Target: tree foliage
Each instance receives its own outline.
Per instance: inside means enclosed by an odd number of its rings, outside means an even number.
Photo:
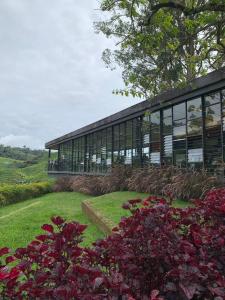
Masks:
[[[146,97],[158,94],[161,91],[169,88],[180,87],[199,76],[205,75],[208,72],[219,68],[225,64],[225,4],[224,0],[174,0],[170,1],[166,0],[102,0],[100,7],[101,12],[105,12],[106,17],[102,20],[95,23],[96,30],[102,33],[109,38],[116,38],[117,42],[117,46],[115,50],[106,49],[103,54],[103,59],[108,67],[114,68],[118,64],[123,70],[122,76],[126,86],[123,91],[117,91],[123,94],[142,95]]]
[[[45,150],[32,150],[24,146],[23,148],[17,147],[5,146],[0,144],[0,157],[10,158],[12,159],[21,160],[25,161],[36,162],[41,158],[47,155]]]

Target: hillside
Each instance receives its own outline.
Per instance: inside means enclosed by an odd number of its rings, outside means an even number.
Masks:
[[[0,184],[5,183],[20,183],[31,182],[42,181],[48,179],[47,172],[47,158],[43,158],[38,162],[32,165],[25,167],[23,167],[25,162],[23,161],[0,157]]]
[[[47,165],[48,155],[46,151],[38,150],[31,150],[27,148],[21,148],[5,147],[0,144],[0,184],[9,183],[21,183],[34,182],[48,180],[47,169]],[[17,157],[20,157],[24,159],[18,159]],[[4,157],[6,156],[12,156],[10,157]]]

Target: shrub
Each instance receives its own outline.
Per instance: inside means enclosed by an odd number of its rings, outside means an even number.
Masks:
[[[52,184],[48,182],[41,182],[39,183],[26,184],[8,185],[4,185],[0,186],[0,206],[4,206],[10,204],[18,202],[32,198],[37,197],[50,192],[52,191]]]
[[[56,181],[53,187],[53,191],[56,192],[71,192],[72,190],[71,185],[73,178],[74,177],[66,176],[61,176],[63,177],[59,177]]]
[[[198,198],[202,199],[207,192],[212,189],[222,187],[224,186],[224,180],[215,176],[213,176],[203,170],[182,169],[173,166],[160,168],[154,167],[137,168],[133,169],[128,166],[116,165],[118,166],[113,167],[110,173],[104,176],[82,176],[62,177],[58,179],[54,187],[54,191],[72,191],[81,192],[95,196],[117,191],[122,191],[126,190],[131,191],[142,192],[157,195],[168,196],[174,199],[181,199],[185,200],[189,199]]]
[[[164,167],[160,168],[152,167],[148,167],[141,169],[133,170],[132,176],[128,180],[128,190],[133,191],[149,193],[155,195],[168,196],[174,199],[182,199],[184,200],[196,198],[203,198],[208,191],[212,189],[224,186],[224,181],[216,177],[211,175],[203,170],[183,169],[171,166],[172,167]]]
[[[82,234],[86,226],[81,225],[76,222],[67,223],[59,217],[51,218],[55,226],[45,224],[41,227],[46,233],[39,236],[25,248],[17,249],[14,255],[10,254],[7,248],[0,249],[0,256],[4,257],[0,269],[0,282],[1,294],[4,299],[87,299],[162,300],[199,300],[208,299],[225,300],[225,189],[219,189],[209,192],[203,200],[196,200],[194,207],[184,209],[174,208],[169,205],[165,199],[151,196],[144,200],[138,199],[131,200],[124,204],[124,208],[130,210],[132,214],[129,218],[123,218],[112,235],[105,239],[96,242],[92,248],[82,248],[79,244],[82,240]]]
[[[117,165],[117,166],[112,168],[111,173],[104,176],[90,176],[82,175],[84,176],[61,177],[57,180],[54,187],[54,191],[60,192],[63,191],[68,191],[81,192],[90,195],[97,196],[116,191],[122,191],[128,189],[127,180],[132,173],[131,168]]]

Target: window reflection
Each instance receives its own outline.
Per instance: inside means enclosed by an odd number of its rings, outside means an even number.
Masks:
[[[220,102],[220,93],[218,92],[216,93],[215,93],[205,96],[205,106],[211,105],[216,103]]]
[[[206,107],[205,118],[205,123],[206,127],[216,126],[221,124],[221,108],[220,104],[216,104],[208,107]]]
[[[198,119],[194,119],[190,121],[188,121],[187,126],[187,131],[188,135],[196,135],[201,134],[202,130],[202,118],[196,118]]]
[[[173,108],[173,119],[176,120],[186,118],[186,104],[184,103],[180,103],[182,104],[175,105]]]
[[[194,99],[187,102],[187,116],[188,120],[192,119],[199,118],[202,116],[202,107],[201,98],[196,98],[198,99]]]

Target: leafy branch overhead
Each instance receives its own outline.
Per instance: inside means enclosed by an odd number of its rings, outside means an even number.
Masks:
[[[117,43],[115,49],[106,49],[103,54],[103,59],[108,67],[114,69],[116,65],[121,66],[125,89],[122,91],[115,91],[127,95],[140,96],[149,97],[169,88],[181,87],[197,77],[204,75],[210,71],[215,70],[225,65],[225,4],[224,0],[179,0],[175,1],[157,0],[102,0],[100,10],[105,13],[105,18],[95,23],[95,28],[109,38],[116,38]]]

